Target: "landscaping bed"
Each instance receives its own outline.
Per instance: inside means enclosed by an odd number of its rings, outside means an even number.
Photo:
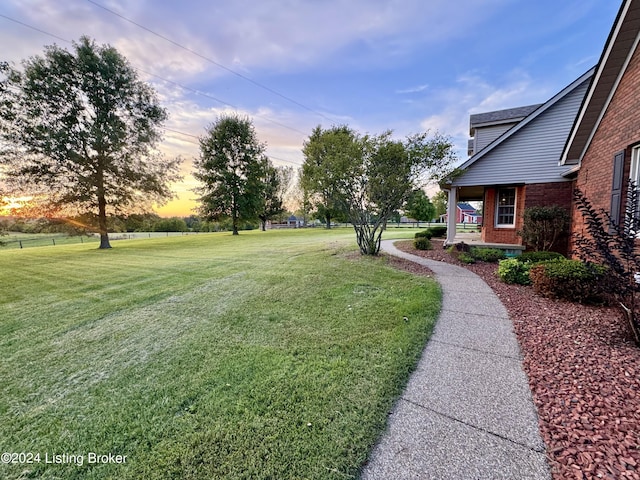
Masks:
[[[591,306],[545,298],[535,295],[531,287],[505,284],[496,277],[497,264],[483,263],[464,265],[451,257],[442,247],[442,241],[433,239],[434,250],[424,251],[415,250],[411,241],[395,243],[399,249],[422,257],[461,265],[482,277],[492,288],[508,310],[522,351],[523,363],[538,411],[541,433],[545,442],[554,479],[640,479],[640,349],[633,343],[629,329],[619,308]]]

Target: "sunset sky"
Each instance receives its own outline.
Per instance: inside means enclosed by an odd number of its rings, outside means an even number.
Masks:
[[[204,134],[204,128],[224,112],[236,112],[249,116],[275,165],[302,165],[302,144],[316,125],[348,124],[362,133],[378,133],[391,128],[398,137],[430,129],[452,137],[461,161],[466,159],[469,114],[544,102],[597,63],[621,2],[613,0],[539,0],[533,3],[515,0],[302,0],[180,0],[3,0],[0,4],[0,59],[19,63],[24,58],[41,53],[45,45],[55,44],[68,49],[82,34],[116,47],[139,71],[140,77],[154,85],[170,115],[162,149],[168,156],[182,155],[185,181],[174,186],[180,198],[157,211],[163,215],[189,215],[194,205],[192,159],[198,156],[197,137]]]

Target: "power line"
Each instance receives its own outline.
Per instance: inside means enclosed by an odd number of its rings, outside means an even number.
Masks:
[[[194,138],[199,140],[200,137],[195,135],[183,132],[165,127],[162,127],[162,129],[168,132],[174,133],[188,137]],[[296,166],[301,166],[300,163],[289,160],[283,159],[269,154],[266,156],[272,159],[277,160],[282,162],[289,163]],[[195,145],[199,145],[199,143],[192,141],[186,140],[187,142]]]
[[[38,32],[52,37],[68,43],[72,42],[68,40],[40,29],[31,25],[29,25],[20,21],[7,16],[0,13],[0,17],[2,17],[13,22]]]
[[[215,97],[211,95],[181,84],[172,80],[167,79],[156,74],[151,73],[144,70],[139,67],[134,67],[139,71],[148,75],[152,76],[196,94],[211,99],[236,110],[241,110],[238,107]],[[253,116],[257,118],[261,118],[271,123],[303,135],[307,135],[307,133],[293,127],[288,126],[263,115],[254,114]]]
[[[213,100],[236,110],[240,110],[240,108],[223,100],[222,100],[211,95],[186,86],[158,75],[146,71],[133,64],[131,65],[138,71],[147,75],[152,76],[161,80],[179,87],[196,94]],[[60,40],[67,43],[71,44],[74,42],[20,21],[2,14],[0,14],[1,17],[25,27]],[[265,116],[255,114],[254,117],[263,119],[271,123],[303,135],[307,135],[307,133],[293,127],[284,124]]]
[[[269,92],[294,104],[325,119],[333,122],[334,120],[323,114],[275,90],[240,73],[190,48],[185,46],[130,19],[92,0],[86,0],[90,3],[152,34],[170,43],[175,46],[184,50],[206,61],[211,63],[228,72],[252,84]]]

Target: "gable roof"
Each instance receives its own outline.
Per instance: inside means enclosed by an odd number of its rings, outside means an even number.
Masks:
[[[470,115],[470,136],[473,136],[474,129],[481,126],[502,124],[505,123],[515,123],[520,121],[526,117],[543,104],[536,104],[527,106],[512,108],[489,112],[474,114]]]
[[[536,109],[525,118],[470,158],[458,168],[464,172],[450,183],[459,186],[477,184],[481,176],[487,181],[489,176],[496,184],[517,181],[524,183],[524,177],[527,171],[531,180],[535,176],[536,183],[552,181],[562,181],[562,168],[558,166],[558,161],[572,124],[586,92],[588,84],[596,68],[592,68],[546,102]],[[500,149],[506,148],[508,141],[529,125],[535,130],[545,130],[537,132],[537,137],[532,136],[526,142],[524,137],[520,138],[523,150],[515,153],[520,156],[515,159],[524,160],[521,155],[526,155],[526,161],[518,163],[514,161],[514,156],[501,160],[508,163],[509,173],[504,169],[495,172],[496,167],[485,169],[476,163],[495,151],[497,156]],[[556,105],[563,111],[555,113],[556,121],[549,122],[543,127],[540,122],[533,123]],[[478,168],[483,168],[487,172],[480,176]],[[541,146],[539,142],[541,138],[545,138],[545,145]],[[544,157],[544,165],[539,164]],[[504,182],[497,177],[504,177]],[[502,151],[501,156],[505,157]]]
[[[460,202],[456,204],[458,208],[463,211],[471,211],[475,212],[476,210],[474,207],[467,203],[463,202]]]
[[[589,145],[611,101],[619,83],[636,48],[640,39],[640,0],[624,0],[619,11],[596,69],[594,77],[571,131],[560,160],[560,165],[572,165],[579,164]]]

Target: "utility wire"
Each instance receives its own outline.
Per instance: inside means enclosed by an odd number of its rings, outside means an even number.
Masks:
[[[163,81],[174,85],[196,94],[216,101],[222,104],[230,107],[236,110],[241,110],[236,106],[224,101],[211,95],[181,84],[177,82],[173,81],[152,73],[148,72],[144,70],[139,67],[134,67],[139,71],[146,74],[157,78]],[[274,124],[295,132],[299,133],[306,136],[307,133],[293,127],[291,127],[276,121],[268,117],[261,115],[254,114],[253,116],[257,118],[261,118],[270,122]]]
[[[191,134],[172,129],[166,127],[162,127],[163,130],[188,137],[194,138],[199,140],[201,138],[197,136],[192,134]],[[277,160],[282,162],[289,163],[296,166],[301,166],[301,164],[293,161],[284,159],[272,155],[266,154],[271,159]],[[190,143],[195,145],[199,145],[199,142],[195,142],[191,140],[186,140],[187,143]]]
[[[228,72],[252,84],[269,92],[325,119],[333,122],[334,120],[323,114],[277,91],[242,74],[204,55],[144,26],[100,4],[93,0],[86,0],[90,3],[152,34],[206,61],[211,63]]]
[[[133,67],[140,72],[159,79],[163,81],[174,85],[196,94],[213,100],[236,110],[241,110],[236,106],[211,95],[186,86],[179,83],[146,71],[136,65],[132,64]],[[2,14],[0,14],[1,17],[30,29],[57,39],[70,44],[74,42],[20,21]],[[263,115],[253,115],[254,117],[263,119],[271,123],[306,136],[307,133],[293,127],[288,126]]]

